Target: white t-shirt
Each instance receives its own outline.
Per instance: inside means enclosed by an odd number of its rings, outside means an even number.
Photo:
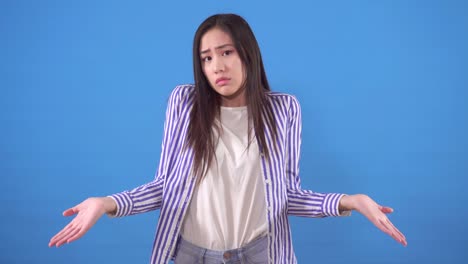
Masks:
[[[260,156],[257,142],[252,131],[253,139],[248,149],[248,123],[247,106],[243,107],[221,107],[220,118],[222,128],[220,134],[218,143],[215,148],[216,159],[214,160],[205,177],[195,189],[190,205],[186,214],[181,233],[184,239],[200,247],[215,250],[224,250],[238,248],[266,233],[268,229],[267,222],[265,193],[260,161]]]

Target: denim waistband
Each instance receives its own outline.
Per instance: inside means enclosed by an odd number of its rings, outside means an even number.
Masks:
[[[243,246],[243,247],[221,251],[208,249],[197,246],[185,240],[181,236],[177,250],[178,251],[180,250],[191,255],[198,256],[205,259],[217,260],[222,261],[221,263],[233,262],[237,262],[241,260],[243,255],[247,255],[254,254],[263,250],[268,246],[268,237],[269,236],[265,235],[257,238]]]

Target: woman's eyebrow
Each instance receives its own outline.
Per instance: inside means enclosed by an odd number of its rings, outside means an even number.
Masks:
[[[229,44],[225,44],[215,47],[215,51],[216,50],[222,49],[229,46],[233,46],[233,44],[227,43]],[[202,51],[201,50],[200,54],[204,54],[209,52],[211,50],[207,49]]]

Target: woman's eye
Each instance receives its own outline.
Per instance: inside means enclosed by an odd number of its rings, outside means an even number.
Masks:
[[[223,56],[226,56],[231,54],[233,52],[230,50],[226,50],[225,52],[224,50]]]
[[[203,63],[204,62],[207,62],[211,60],[211,57],[207,56],[208,57],[205,57],[201,59]]]

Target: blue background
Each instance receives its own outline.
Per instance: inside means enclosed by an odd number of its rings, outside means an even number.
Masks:
[[[158,164],[165,109],[169,93],[177,84],[193,83],[191,50],[193,36],[198,25],[212,13],[235,12],[245,17],[257,35],[272,89],[297,95],[303,109],[303,145],[301,169],[303,187],[322,192],[366,193],[382,204],[394,207],[396,212],[389,219],[406,234],[409,244],[406,249],[382,233],[357,212],[347,218],[310,219],[291,217],[292,229],[298,263],[466,263],[468,244],[468,222],[466,180],[468,168],[468,3],[464,1],[286,1],[3,1],[0,5],[0,174],[1,192],[0,263],[148,263],[158,212],[117,219],[102,218],[82,239],[59,249],[47,247],[49,239],[71,220],[61,216],[61,212],[90,196],[101,196],[131,188],[152,180]]]

